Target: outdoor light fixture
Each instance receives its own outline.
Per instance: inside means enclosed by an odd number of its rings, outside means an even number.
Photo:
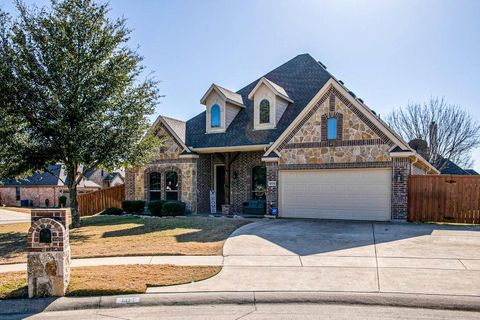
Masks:
[[[394,177],[396,181],[397,182],[401,182],[403,178],[403,174],[400,172],[396,172],[394,176]]]

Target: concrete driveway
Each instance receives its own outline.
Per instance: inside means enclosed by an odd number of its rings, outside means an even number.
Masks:
[[[3,209],[0,208],[0,224],[9,224],[25,222],[30,222],[31,217],[29,214],[12,211],[7,210]]]
[[[305,220],[263,220],[240,228],[226,241],[224,248],[224,268],[217,276],[201,282],[171,287],[149,288],[146,292],[225,291],[338,291],[462,295],[480,296],[480,227],[424,225],[393,223]]]

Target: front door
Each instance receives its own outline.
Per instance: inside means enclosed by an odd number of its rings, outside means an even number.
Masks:
[[[216,165],[215,168],[215,182],[216,202],[217,212],[221,212],[222,208],[221,209],[222,204],[225,204],[225,166],[223,165]]]

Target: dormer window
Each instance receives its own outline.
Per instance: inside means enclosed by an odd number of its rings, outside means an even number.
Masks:
[[[277,84],[263,77],[257,83],[248,96],[249,100],[253,100],[254,130],[267,130],[276,128],[277,125],[288,106],[294,102],[288,95],[284,88]]]
[[[239,94],[214,84],[212,85],[203,96],[200,102],[206,106],[206,133],[220,133],[225,132],[240,110],[244,108],[242,96]]]
[[[217,128],[221,127],[221,110],[219,105],[218,104],[214,104],[211,108],[211,112],[210,116],[211,122],[211,128]]]
[[[327,139],[330,140],[335,140],[337,137],[337,119],[335,118],[329,118],[327,121]]]
[[[270,103],[267,99],[263,99],[260,103],[259,108],[260,108],[259,113],[259,120],[260,124],[266,124],[270,123]]]

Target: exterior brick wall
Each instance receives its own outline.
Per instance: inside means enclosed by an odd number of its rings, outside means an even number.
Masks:
[[[279,181],[278,177],[279,173],[279,167],[277,162],[268,162],[266,163],[267,173],[267,185],[268,185],[268,181],[276,181],[276,186],[271,186],[267,186],[266,201],[267,199],[267,213],[270,213],[269,209],[273,207],[278,208],[278,193]]]
[[[61,186],[56,187],[54,186],[49,186],[35,187],[25,186],[20,188],[20,200],[31,200],[34,207],[46,207],[45,200],[49,198],[49,207],[59,207],[59,197],[63,195],[67,197],[67,206],[69,203],[69,197],[68,188]],[[10,206],[19,206],[21,202],[16,200],[16,187],[12,186],[0,186],[0,204]],[[86,188],[78,187],[78,193],[81,194],[98,190],[98,188]]]
[[[197,203],[198,212],[205,213],[210,213],[210,192],[213,188],[212,167],[212,158],[210,154],[206,155],[202,154],[197,161]]]
[[[261,159],[263,152],[241,152],[232,164],[231,169],[232,178],[231,181],[231,201],[233,213],[242,213],[242,204],[252,198],[252,169],[256,166],[265,166]],[[236,179],[233,177],[236,176]]]
[[[411,161],[407,158],[394,158],[392,164],[392,204],[391,213],[392,219],[397,220],[407,220],[408,198],[408,176],[410,175]]]

